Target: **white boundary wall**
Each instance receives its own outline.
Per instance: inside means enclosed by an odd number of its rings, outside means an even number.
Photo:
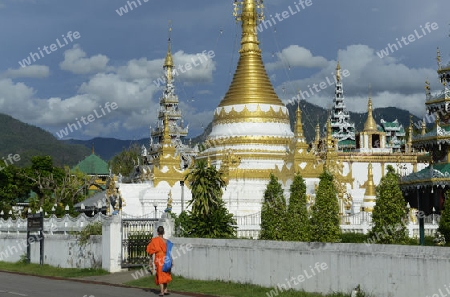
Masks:
[[[44,264],[48,264],[52,266],[64,268],[102,268],[102,236],[92,236],[86,245],[81,247],[78,243],[77,238],[71,235],[56,235],[44,234]],[[16,262],[20,260],[21,256],[26,256],[27,250],[27,241],[26,234],[4,234],[0,235],[0,261],[11,262]],[[34,242],[30,244],[31,250],[31,263],[40,263],[40,242]]]
[[[218,280],[254,284],[271,288],[288,286],[288,280],[294,289],[323,293],[338,292],[350,293],[359,283],[364,291],[377,297],[392,296],[431,296],[439,293],[439,288],[443,292],[450,287],[450,248],[372,244],[336,244],[243,240],[172,238],[175,246],[191,244],[193,249],[174,260],[175,265],[172,272],[183,277],[200,280]],[[313,268],[317,264],[326,263],[327,269]],[[301,275],[305,278],[300,284],[298,280]],[[291,279],[297,278],[297,286]]]

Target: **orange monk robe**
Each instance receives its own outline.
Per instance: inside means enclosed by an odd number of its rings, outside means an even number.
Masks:
[[[154,262],[156,267],[156,274],[155,279],[156,285],[169,283],[172,279],[171,274],[167,272],[162,272],[162,268],[164,264],[165,255],[166,257],[167,246],[163,239],[159,237],[154,237],[148,245],[146,250],[149,255],[155,254]]]

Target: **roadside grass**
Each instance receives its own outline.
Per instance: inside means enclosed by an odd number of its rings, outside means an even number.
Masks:
[[[60,268],[51,266],[46,264],[44,265],[35,264],[31,263],[29,264],[21,262],[12,263],[0,261],[0,270],[12,272],[18,272],[32,275],[43,276],[50,276],[65,277],[70,278],[109,274],[110,273],[102,269],[87,269],[65,268]]]
[[[310,293],[299,291],[278,291],[277,293],[273,292],[274,288],[269,288],[248,284],[242,284],[229,282],[215,281],[203,281],[187,279],[179,276],[172,275],[173,280],[169,285],[169,291],[171,290],[181,292],[187,292],[207,294],[218,296],[237,297],[245,296],[248,297],[264,297],[281,295],[284,297],[348,297],[351,295],[349,294],[336,293],[328,295],[324,295],[317,293]],[[128,285],[145,288],[157,288],[154,280],[154,276],[149,276],[125,283]]]

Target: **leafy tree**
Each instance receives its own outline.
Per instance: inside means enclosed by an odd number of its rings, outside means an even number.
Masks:
[[[446,198],[443,209],[441,212],[441,216],[439,224],[438,232],[439,232],[443,235],[444,235],[446,242],[450,242],[450,205],[449,198]],[[450,191],[447,191],[447,197],[450,197]]]
[[[113,173],[117,175],[120,173],[125,177],[130,176],[134,169],[137,164],[138,166],[138,160],[140,157],[140,148],[138,144],[134,144],[118,154],[112,158],[109,162],[109,167]]]
[[[320,180],[318,187],[314,204],[312,208],[311,219],[311,240],[318,242],[335,242],[339,241],[341,234],[339,212],[339,206],[337,196],[337,191],[333,181],[333,177],[329,172],[325,171],[319,176]]]
[[[373,210],[372,217],[373,227],[368,236],[376,242],[386,244],[401,244],[406,242],[408,238],[406,231],[405,221],[405,217],[407,213],[406,201],[398,184],[399,177],[394,168],[390,165],[389,165],[385,176],[381,179],[380,183],[376,188],[376,204]]]
[[[95,184],[96,176],[89,177],[79,170],[71,171],[67,166],[64,168],[53,167],[51,157],[33,157],[32,161],[33,163],[31,167],[24,170],[23,177],[27,179],[31,189],[38,195],[37,199],[30,199],[30,208],[35,211],[42,207],[43,211],[51,214],[54,208],[56,216],[61,216],[66,213],[65,208],[68,205],[70,209],[70,214],[75,215],[73,205],[83,200],[86,196],[87,190],[91,185]]]
[[[285,225],[284,219],[286,216],[286,201],[284,196],[284,192],[281,185],[276,177],[271,173],[269,182],[265,191],[264,196],[264,200],[262,204],[261,215],[261,224],[260,239],[267,240],[284,240],[286,236],[284,235]]]
[[[185,235],[193,237],[212,238],[231,238],[236,237],[236,222],[232,214],[229,213],[222,198],[223,193],[223,189],[226,185],[221,172],[217,170],[214,166],[208,166],[205,160],[198,161],[193,169],[185,178],[189,183],[193,199],[188,202],[188,206],[191,206],[191,211],[186,215],[180,215],[181,221],[185,221],[181,224]]]
[[[306,185],[304,180],[300,174],[295,174],[293,182],[290,188],[290,196],[286,219],[285,228],[286,239],[292,241],[310,241],[310,227],[309,216],[306,205]]]
[[[186,175],[185,180],[189,181],[192,195],[192,200],[188,201],[188,206],[192,206],[191,212],[194,214],[207,215],[215,208],[220,208],[219,202],[222,198],[223,193],[223,189],[226,185],[221,173],[213,166],[207,166],[206,160],[199,160],[196,164],[193,170]]]
[[[237,231],[236,221],[233,217],[233,215],[229,213],[224,202],[221,198],[219,202],[218,200],[218,205],[213,208],[208,215],[204,216],[199,213],[190,215],[190,221],[191,227],[189,237],[210,238],[236,238],[236,229]]]

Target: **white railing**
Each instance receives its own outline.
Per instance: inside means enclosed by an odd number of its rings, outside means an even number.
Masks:
[[[346,232],[367,234],[372,227],[372,213],[366,212],[361,212],[356,214],[341,217],[341,225],[340,225],[342,232],[347,233]],[[238,238],[250,238],[257,239],[259,236],[261,220],[261,212],[244,216],[235,216],[238,228],[237,233]],[[429,215],[424,218],[425,225],[424,226],[426,236],[433,236],[437,230],[440,218],[440,215]],[[410,221],[407,225],[409,236],[413,238],[419,236],[419,230],[418,219],[414,222]]]
[[[44,233],[53,234],[66,234],[72,232],[78,232],[82,230],[85,226],[93,222],[102,221],[105,216],[103,214],[99,213],[92,217],[88,217],[84,213],[77,216],[79,217],[74,218],[66,214],[63,218],[58,218],[54,215],[48,218],[44,218]],[[0,220],[0,234],[4,233],[8,234],[13,233],[23,233],[27,232],[27,219],[19,218],[15,220],[9,218],[5,221],[2,217]]]

